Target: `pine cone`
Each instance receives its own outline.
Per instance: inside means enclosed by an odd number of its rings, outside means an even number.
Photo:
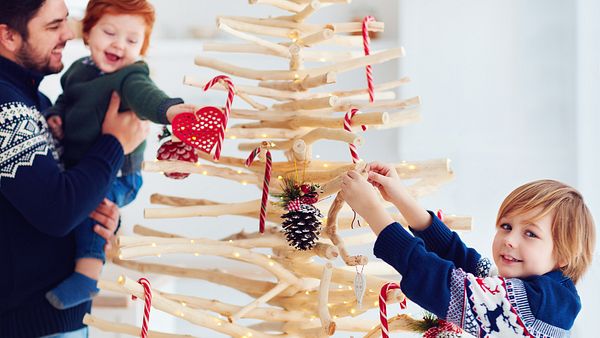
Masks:
[[[302,204],[299,211],[290,211],[281,216],[284,220],[282,224],[283,231],[289,244],[299,250],[307,250],[312,249],[315,245],[321,230],[321,223],[317,217],[323,217],[318,209],[311,205]]]
[[[170,140],[162,144],[159,148],[157,152],[157,160],[173,160],[186,161],[194,163],[198,161],[198,157],[195,151],[191,146],[187,145],[182,142],[174,142]],[[175,172],[169,173],[165,172],[164,175],[167,177],[174,179],[183,179],[188,177],[190,173],[183,173]]]

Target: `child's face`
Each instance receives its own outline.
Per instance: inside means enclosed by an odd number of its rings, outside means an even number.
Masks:
[[[554,213],[552,212],[534,222],[530,221],[540,214],[542,208],[538,208],[526,213],[517,212],[512,215],[507,215],[500,220],[500,225],[497,229],[493,244],[493,256],[499,272],[500,276],[507,278],[523,278],[535,275],[541,275],[558,268],[558,263],[553,254],[553,240],[551,230],[551,225]]]
[[[91,53],[92,59],[99,69],[106,73],[110,73],[118,70],[133,63],[139,59],[141,50],[144,40],[146,25],[142,17],[135,15],[120,15],[104,14],[92,28],[87,36],[87,40]]]

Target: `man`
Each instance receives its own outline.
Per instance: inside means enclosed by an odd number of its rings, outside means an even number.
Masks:
[[[73,272],[75,247],[71,231],[89,215],[106,227],[96,226],[95,231],[110,242],[119,212],[113,204],[103,199],[123,161],[123,154],[130,152],[141,143],[148,131],[148,124],[142,122],[131,112],[117,114],[119,99],[113,96],[102,128],[103,134],[78,165],[65,171],[61,169],[46,122],[40,112],[50,105],[48,98],[38,91],[38,86],[44,75],[60,72],[63,68],[62,53],[65,43],[74,37],[66,22],[68,13],[64,0],[0,0],[0,275],[0,337],[86,337],[87,331],[82,322],[83,315],[90,310],[90,302],[62,311],[51,306],[44,297],[45,293]]]

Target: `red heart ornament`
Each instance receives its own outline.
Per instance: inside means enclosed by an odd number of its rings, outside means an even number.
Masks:
[[[200,109],[194,113],[183,113],[176,115],[172,122],[173,134],[184,143],[193,147],[199,150],[210,154],[215,145],[220,142],[220,138],[221,128],[226,129],[226,117],[223,111],[216,107],[208,106]]]

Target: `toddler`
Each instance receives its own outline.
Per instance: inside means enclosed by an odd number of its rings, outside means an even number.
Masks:
[[[500,207],[496,223],[496,234],[492,245],[493,257],[499,276],[491,276],[489,260],[483,258],[473,249],[466,247],[457,234],[451,231],[432,212],[422,209],[402,185],[394,167],[385,164],[373,163],[367,166],[368,178],[353,171],[348,172],[343,179],[342,194],[348,204],[367,221],[378,237],[374,249],[375,255],[394,267],[402,275],[401,288],[409,298],[426,310],[461,327],[464,331],[476,337],[567,337],[581,306],[575,285],[591,263],[595,242],[595,231],[593,219],[579,192],[563,183],[551,180],[534,181],[519,187],[508,195]],[[372,186],[379,190],[383,198],[396,206],[408,223],[412,236],[386,212]]]
[[[63,148],[62,160],[65,166],[70,167],[76,164],[100,135],[105,112],[111,97],[115,91],[121,98],[120,111],[132,109],[139,117],[156,123],[167,124],[180,112],[195,111],[195,107],[183,104],[182,99],[169,97],[157,87],[150,78],[147,64],[140,59],[146,53],[155,17],[154,7],[146,0],[90,0],[83,21],[83,38],[90,51],[90,55],[75,62],[61,78],[63,92],[58,98],[55,105],[46,112],[49,126],[55,136],[61,140]],[[87,219],[74,230],[77,250],[74,274],[45,295],[53,306],[60,309],[70,308],[89,300],[99,291],[96,286],[104,260],[104,240],[93,232],[94,221]],[[142,184],[141,165],[145,143],[126,156],[120,171],[106,197],[122,207],[134,199]]]

